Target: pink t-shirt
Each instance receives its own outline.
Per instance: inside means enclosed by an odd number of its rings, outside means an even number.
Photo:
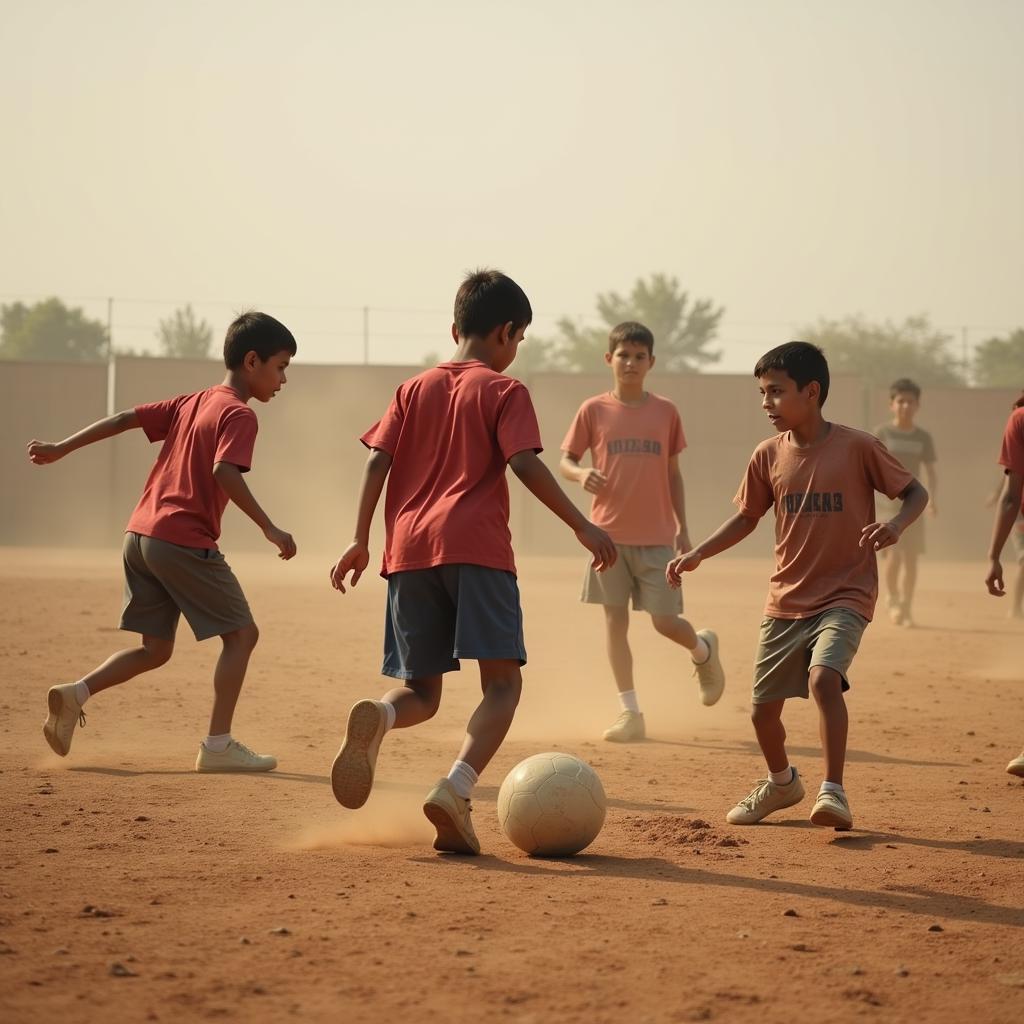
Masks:
[[[579,461],[589,448],[593,466],[606,476],[607,484],[593,497],[591,519],[611,536],[615,543],[625,545],[671,546],[674,542],[677,525],[671,498],[668,475],[670,460],[687,446],[677,408],[668,400],[649,392],[641,405],[626,405],[609,392],[587,399],[579,409],[560,448]]]
[[[471,564],[515,572],[509,525],[509,498],[505,475],[508,459],[523,450],[542,451],[539,427],[529,394],[523,383],[493,371],[480,360],[443,363],[401,384],[384,417],[361,437],[363,444],[392,455],[385,500],[386,541],[381,575],[448,564]]]
[[[823,441],[807,449],[792,444],[788,431],[763,441],[754,451],[734,501],[742,515],[759,518],[774,506],[776,570],[771,578],[765,614],[774,618],[793,619],[809,618],[832,607],[848,608],[871,620],[879,587],[874,549],[859,546],[862,529],[875,520],[874,492],[878,491],[894,499],[915,479],[876,437],[861,431],[834,423]]]
[[[1005,469],[1024,476],[1024,408],[1018,408],[1013,410],[1007,422],[1002,442],[998,464]],[[1022,502],[1022,511],[1024,511],[1024,502]]]
[[[216,549],[223,512],[229,499],[212,475],[216,462],[231,463],[243,471],[250,469],[258,424],[256,415],[229,386],[219,385],[200,392],[135,407],[140,425],[151,442],[164,441],[139,501],[125,530],[187,547]]]

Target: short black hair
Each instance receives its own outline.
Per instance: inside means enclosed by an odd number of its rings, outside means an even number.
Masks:
[[[827,360],[822,350],[811,343],[800,341],[792,341],[776,347],[763,355],[758,361],[754,369],[753,376],[758,379],[770,371],[784,371],[796,382],[798,389],[803,389],[812,381],[819,382],[819,407],[824,405],[829,389],[830,378]]]
[[[614,326],[609,335],[609,354],[613,354],[620,343],[633,343],[642,345],[647,348],[649,354],[653,355],[654,341],[654,336],[650,329],[637,321],[627,321]]]
[[[241,366],[246,354],[250,351],[255,352],[261,361],[265,362],[279,352],[286,351],[294,356],[298,350],[294,336],[283,324],[268,314],[252,310],[239,314],[227,329],[224,345],[224,362],[227,369],[236,369]]]
[[[485,337],[496,327],[511,323],[516,331],[527,326],[532,322],[533,312],[528,298],[522,288],[512,279],[499,271],[491,269],[479,269],[467,274],[456,294],[454,306],[454,322],[459,338]]]
[[[907,393],[914,395],[915,399],[920,400],[921,392],[920,386],[915,382],[908,378],[900,378],[892,383],[890,387],[890,399],[894,399],[898,394]]]

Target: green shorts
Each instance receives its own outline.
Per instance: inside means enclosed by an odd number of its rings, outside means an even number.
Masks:
[[[843,692],[849,689],[848,672],[868,621],[861,615],[847,608],[831,608],[809,618],[793,620],[768,617],[761,622],[759,645],[755,662],[752,703],[759,704],[796,697],[809,698],[809,669],[820,666],[832,669],[841,676]]]
[[[669,587],[665,574],[667,565],[675,553],[671,546],[617,545],[618,558],[612,567],[599,574],[588,564],[584,580],[581,598],[582,602],[614,607],[627,607],[631,601],[634,610],[647,612],[653,615],[679,615],[683,609],[682,590]]]
[[[234,632],[253,623],[253,617],[237,579],[219,550],[179,546],[162,540],[129,532],[125,536],[123,551],[125,579],[125,602],[119,628],[173,642],[180,615],[184,615],[198,641]]]

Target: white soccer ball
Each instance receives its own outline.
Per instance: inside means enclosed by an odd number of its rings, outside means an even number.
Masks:
[[[586,848],[600,832],[606,813],[606,799],[604,789],[596,772],[582,760],[570,754],[552,752],[531,755],[511,770],[501,785],[497,802],[498,820],[505,834],[519,849],[532,856],[570,856]]]

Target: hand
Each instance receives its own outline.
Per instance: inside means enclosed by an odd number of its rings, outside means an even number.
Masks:
[[[1000,597],[1005,596],[1005,587],[1001,563],[999,559],[993,559],[990,564],[990,568],[985,580],[986,586],[990,595]]]
[[[57,461],[67,454],[60,443],[47,443],[34,439],[27,444],[28,457],[32,463],[39,465],[46,465]]]
[[[871,547],[874,551],[878,551],[894,544],[899,540],[902,530],[893,522],[880,523],[874,522],[863,528],[859,543],[860,547]]]
[[[614,543],[607,533],[590,522],[574,533],[581,544],[593,554],[592,567],[599,572],[603,572],[614,564],[617,559],[617,550]]]
[[[579,481],[586,492],[596,494],[603,489],[607,482],[607,477],[597,469],[593,468],[587,468],[583,470]]]
[[[270,524],[264,531],[265,537],[279,549],[279,557],[284,560],[290,559],[297,553],[297,548],[293,537],[288,533]]]
[[[702,553],[696,549],[688,551],[669,562],[666,568],[666,579],[670,587],[677,590],[680,586],[682,573],[695,570],[703,559]]]
[[[369,562],[369,549],[367,545],[356,540],[346,549],[331,570],[330,575],[332,586],[342,593],[346,593],[345,582],[345,576],[351,571],[352,575],[350,583],[354,588]]]
[[[692,546],[689,538],[688,531],[684,529],[679,531],[676,536],[674,542],[674,549],[677,554],[682,554],[690,551]]]

